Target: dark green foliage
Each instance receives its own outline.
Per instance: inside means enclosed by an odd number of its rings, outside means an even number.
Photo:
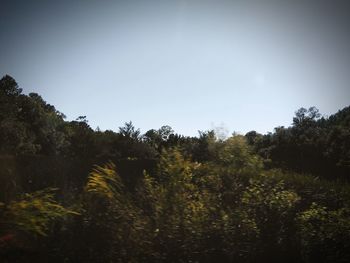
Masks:
[[[298,110],[290,128],[278,127],[275,132],[264,135],[251,131],[244,136],[234,135],[226,139],[218,138],[214,131],[199,132],[199,137],[188,137],[177,134],[168,126],[150,130],[143,134],[129,121],[118,132],[93,130],[84,115],[73,121],[65,121],[65,116],[35,93],[24,95],[12,77],[4,76],[0,81],[0,262],[350,262],[350,187],[348,181],[350,158],[350,106],[327,118],[321,117],[316,107]]]
[[[330,211],[325,207],[313,203],[309,209],[301,213],[298,218],[298,229],[302,245],[302,251],[303,257],[306,262],[350,262],[350,252],[349,254],[350,246],[350,212],[349,208],[342,208],[334,211]]]
[[[6,76],[0,80],[0,98],[1,102],[0,121],[0,152],[7,154],[19,155],[22,154],[41,154],[54,155],[59,153],[67,146],[64,132],[62,130],[64,123],[63,119],[64,115],[60,113],[52,106],[46,103],[38,94],[32,93],[27,96],[22,94],[15,81],[10,76]]]
[[[314,106],[309,109],[301,108],[296,112],[296,116],[293,119],[293,125],[287,128],[281,127],[275,128],[275,132],[265,135],[256,134],[255,132],[250,132],[246,134],[249,144],[253,146],[258,153],[263,157],[270,166],[278,167],[299,172],[305,172],[331,179],[337,179],[342,178],[347,180],[350,172],[350,107],[345,108],[337,113],[328,118],[322,117]]]
[[[21,194],[18,198],[7,203],[0,203],[0,257],[3,262],[35,262],[41,258],[49,259],[51,257],[50,252],[51,247],[45,244],[49,236],[58,235],[63,231],[64,222],[67,221],[69,216],[79,216],[79,213],[64,207],[55,200],[54,192],[58,189],[48,188],[43,190],[31,193]]]

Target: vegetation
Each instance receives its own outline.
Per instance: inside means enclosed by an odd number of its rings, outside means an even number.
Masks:
[[[4,76],[0,82],[0,262],[350,262],[350,187],[348,181],[350,158],[350,106],[327,118],[321,117],[316,108],[298,110],[290,128],[278,127],[274,133],[262,135],[253,131],[244,135],[233,135],[227,139],[217,138],[214,131],[200,132],[198,137],[187,137],[177,134],[168,125],[142,133],[129,122],[117,132],[93,130],[83,115],[74,121],[65,121],[65,116],[43,100],[38,94],[24,95],[10,76]]]

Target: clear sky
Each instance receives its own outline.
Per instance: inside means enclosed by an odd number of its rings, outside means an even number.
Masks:
[[[350,36],[349,6],[339,1],[222,1],[190,0],[96,1],[88,0],[34,1],[0,0],[0,75],[8,74],[15,78],[25,93],[36,92],[71,120],[85,114],[92,128],[117,130],[125,122],[131,120],[142,132],[165,125],[171,125],[176,132],[187,135],[197,135],[197,130],[205,130],[222,125],[231,132],[235,131],[243,133],[254,130],[264,133],[279,125],[290,126],[295,111],[301,107],[317,106],[321,113],[329,115],[350,104]]]

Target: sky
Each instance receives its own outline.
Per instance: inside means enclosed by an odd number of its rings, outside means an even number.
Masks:
[[[289,126],[296,110],[302,107],[316,106],[322,114],[329,115],[350,104],[350,8],[345,1],[300,1],[170,0],[124,1],[62,0],[58,1],[42,0],[0,0],[0,77],[6,74],[14,77],[25,94],[36,92],[66,115],[68,120],[73,120],[80,116],[86,116],[92,128],[116,130],[130,119],[142,132],[168,124],[179,134],[195,136],[197,132],[222,127],[229,132],[245,133],[252,130],[264,133],[271,131],[278,126]]]

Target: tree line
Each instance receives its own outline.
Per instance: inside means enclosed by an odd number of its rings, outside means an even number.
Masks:
[[[244,135],[233,135],[228,138],[218,138],[214,131],[199,132],[197,138],[176,134],[170,126],[150,130],[143,134],[129,121],[117,132],[93,130],[84,115],[73,121],[66,121],[65,116],[35,93],[24,95],[12,77],[4,76],[0,81],[0,258],[2,262],[290,262],[350,262],[350,190],[348,182],[350,151],[350,106],[329,117],[321,116],[316,108],[298,109],[290,127],[277,127],[274,132],[263,135],[253,131]]]

